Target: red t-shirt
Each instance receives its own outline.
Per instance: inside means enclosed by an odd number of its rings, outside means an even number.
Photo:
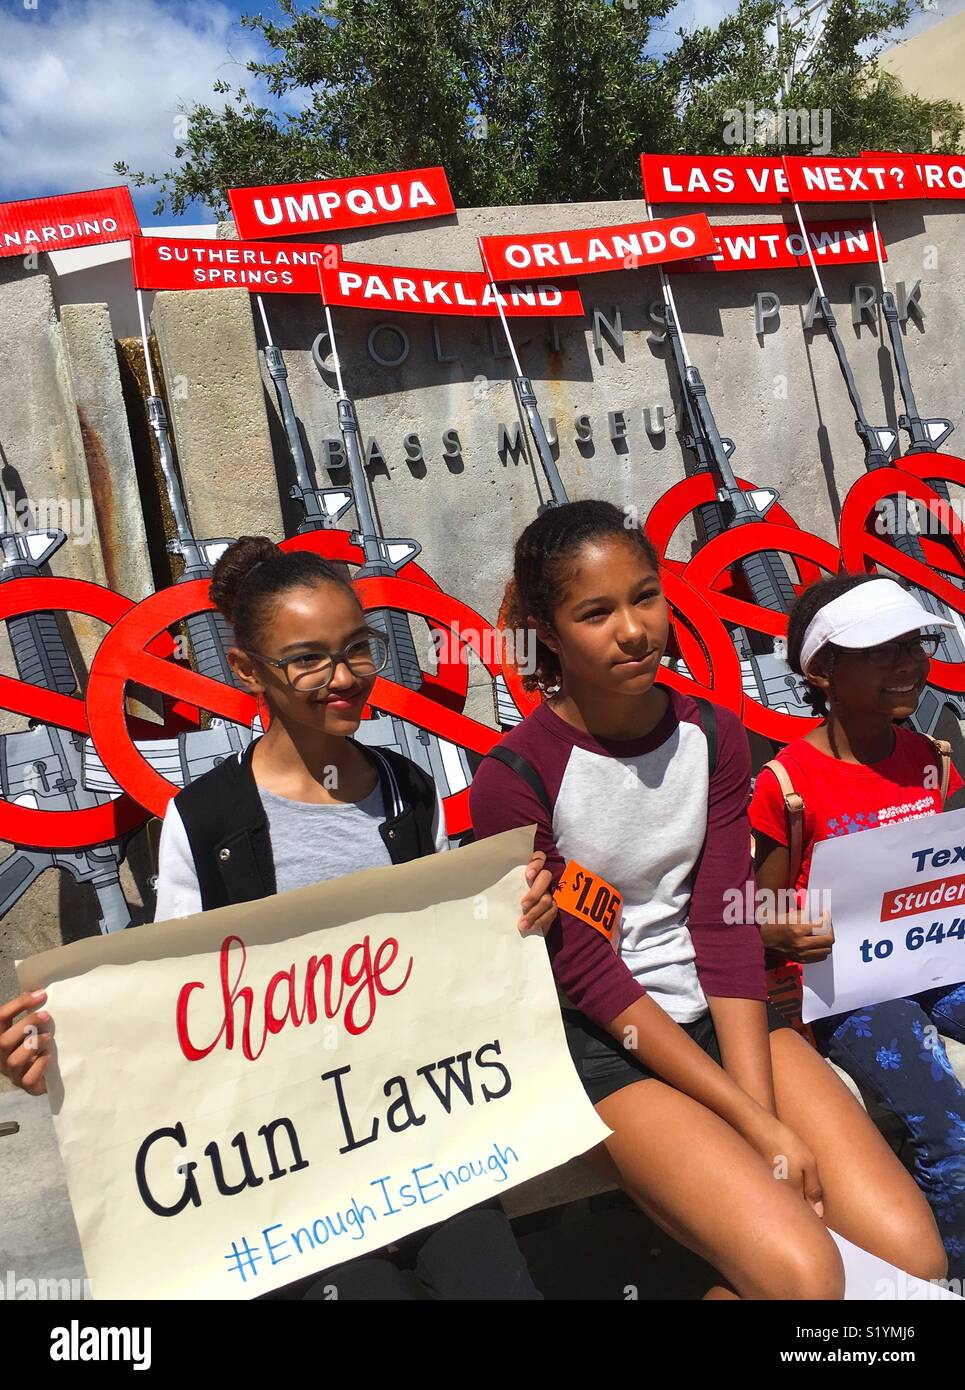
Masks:
[[[776,757],[786,769],[794,788],[803,798],[801,865],[794,888],[807,887],[814,845],[822,840],[941,812],[943,807],[940,796],[941,762],[930,741],[919,733],[895,726],[895,748],[889,757],[871,766],[844,762],[820,751],[803,738],[790,743]],[[802,966],[770,950],[766,954],[769,994],[773,1004],[799,1032],[814,1042],[809,1026],[800,1021]],[[788,839],[783,795],[774,773],[765,769],[757,776],[749,812],[751,828],[786,846]],[[963,780],[953,765],[950,769],[948,796],[962,788]],[[934,789],[924,785],[927,774]]]
[[[922,734],[895,726],[895,748],[889,757],[876,764],[864,765],[841,761],[820,751],[803,738],[790,743],[777,756],[804,802],[801,864],[795,888],[806,887],[814,845],[821,840],[942,812],[940,793],[940,759],[928,739]],[[765,769],[757,776],[749,812],[752,829],[785,846],[788,840],[783,795],[773,773]],[[950,769],[949,795],[962,788],[963,780],[953,765]],[[926,786],[926,775],[935,786]]]

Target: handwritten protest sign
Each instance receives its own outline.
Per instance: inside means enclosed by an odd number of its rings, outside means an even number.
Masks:
[[[833,950],[826,961],[805,967],[802,1016],[806,1022],[946,984],[950,987],[965,980],[965,809],[920,818],[819,842],[814,850],[808,890],[829,907],[835,938]]]
[[[520,938],[516,926],[533,836],[532,826],[424,860],[361,873],[256,901],[78,943],[33,957],[18,967],[23,988],[47,988],[57,1041],[47,1087],[88,1273],[96,1298],[249,1298],[386,1245],[529,1179],[600,1142],[608,1133],[587,1099],[567,1053],[553,979],[542,937]]]

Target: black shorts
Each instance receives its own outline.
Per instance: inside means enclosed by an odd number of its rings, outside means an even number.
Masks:
[[[623,1087],[645,1079],[659,1079],[654,1072],[604,1030],[596,1026],[577,1010],[563,1009],[563,1023],[569,1051],[585,1090],[592,1103],[596,1104]],[[709,1011],[695,1022],[680,1025],[713,1060],[721,1065],[721,1055],[712,1016]],[[766,1005],[768,1032],[790,1027],[771,1004]]]

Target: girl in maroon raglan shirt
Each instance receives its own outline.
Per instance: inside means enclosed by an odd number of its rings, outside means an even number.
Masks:
[[[622,895],[621,910],[611,932],[572,893],[547,938],[569,1047],[585,1089],[612,1133],[605,1144],[622,1186],[663,1228],[706,1259],[722,1276],[707,1297],[839,1298],[843,1289],[842,1263],[824,1223],[855,1243],[921,1278],[941,1277],[946,1260],[928,1205],[865,1113],[823,1060],[767,1006],[761,942],[743,904],[754,897],[747,814],[751,759],[737,716],[719,706],[709,710],[657,681],[668,636],[668,613],[654,549],[642,531],[609,502],[587,501],[549,508],[527,527],[515,547],[514,576],[504,607],[506,628],[536,638],[536,668],[524,679],[544,700],[498,747],[511,765],[488,756],[477,771],[471,793],[472,820],[478,838],[532,822],[555,881],[579,885],[577,865],[595,876],[593,903],[613,902],[598,884]]]

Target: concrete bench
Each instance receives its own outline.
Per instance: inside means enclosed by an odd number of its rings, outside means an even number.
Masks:
[[[514,1219],[595,1196],[615,1189],[608,1166],[596,1151],[591,1151],[512,1189],[503,1197],[503,1206],[510,1218]],[[910,1149],[904,1127],[894,1114],[881,1108],[869,1097],[864,1097],[854,1080],[833,1063],[828,1063],[867,1111],[895,1152],[910,1168]],[[965,1044],[944,1037],[947,1055],[961,1083],[965,1088]]]

